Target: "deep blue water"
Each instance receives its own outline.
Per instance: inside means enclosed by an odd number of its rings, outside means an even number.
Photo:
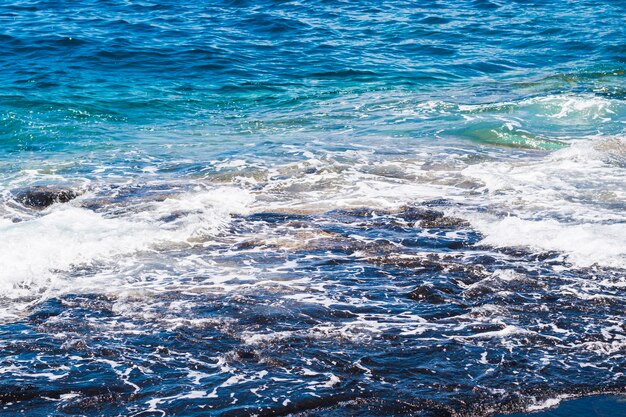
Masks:
[[[328,1],[32,1],[0,2],[0,414],[39,416],[245,416],[249,415],[362,416],[480,416],[538,410],[581,395],[626,393],[626,2],[622,1]]]

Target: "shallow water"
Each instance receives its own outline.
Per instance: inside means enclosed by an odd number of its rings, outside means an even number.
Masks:
[[[0,409],[2,414],[131,416],[192,415],[351,415],[482,416],[539,409],[565,398],[625,391],[626,225],[626,38],[624,2],[568,2],[496,1],[360,3],[338,2],[144,2],[20,1],[0,5],[0,317]]]

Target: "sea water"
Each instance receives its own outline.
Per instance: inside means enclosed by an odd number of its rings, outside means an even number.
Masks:
[[[482,416],[550,407],[563,399],[599,393],[624,393],[626,381],[626,2],[618,1],[463,0],[459,1],[254,1],[17,0],[0,3],[0,415],[101,416],[310,415],[339,416]]]

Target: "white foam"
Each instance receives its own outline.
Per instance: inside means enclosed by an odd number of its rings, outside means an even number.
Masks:
[[[392,211],[406,204],[442,198],[460,204],[458,209],[448,210],[448,214],[469,220],[474,227],[486,237],[483,243],[496,247],[521,246],[538,251],[557,251],[568,257],[568,261],[580,266],[600,265],[619,268],[626,266],[626,212],[622,209],[626,196],[626,177],[622,174],[626,161],[626,142],[623,137],[598,137],[570,139],[568,147],[548,154],[514,154],[510,157],[500,153],[489,158],[467,158],[463,150],[441,149],[429,142],[412,157],[380,161],[368,150],[328,153],[315,159],[316,173],[306,176],[288,175],[269,181],[257,199],[255,210],[315,212],[362,207],[369,207]],[[609,99],[566,96],[550,96],[516,103],[521,106],[549,106],[543,114],[561,117],[579,112],[613,113],[617,105]],[[277,174],[285,170],[276,167]]]
[[[616,102],[602,97],[588,96],[559,95],[561,96],[552,96],[544,97],[523,101],[522,105],[527,103],[532,104],[537,103],[544,107],[544,110],[547,117],[557,119],[566,119],[570,123],[577,120],[584,122],[599,119],[603,121],[609,121],[611,115],[616,114],[612,109]]]
[[[483,243],[495,246],[522,246],[540,250],[558,251],[568,255],[568,260],[580,266],[600,265],[622,268],[626,266],[626,212],[616,209],[626,196],[626,181],[621,168],[606,161],[607,154],[619,152],[624,139],[614,138],[610,143],[605,137],[573,142],[570,148],[557,151],[545,158],[514,161],[485,162],[464,169],[463,174],[484,184],[481,190],[483,201],[473,198],[476,205],[489,208],[480,212],[472,211],[472,207],[456,214],[469,220],[473,226],[485,236]]]
[[[64,207],[31,221],[2,225],[0,232],[4,238],[0,242],[0,263],[4,266],[0,272],[0,291],[3,295],[14,296],[24,295],[20,287],[24,288],[53,278],[55,270],[66,270],[73,266],[77,266],[91,262],[98,258],[108,257],[137,250],[154,238],[155,228],[146,224],[134,223],[118,219],[108,219],[88,210],[72,207]]]
[[[121,256],[174,244],[195,244],[199,238],[205,239],[220,232],[229,221],[231,213],[243,212],[252,199],[249,194],[242,190],[227,188],[185,195],[178,199],[172,198],[145,207],[143,211],[126,213],[120,217],[112,217],[70,205],[54,205],[40,217],[17,223],[6,221],[0,222],[0,266],[0,295],[12,298],[30,295],[39,291],[71,284],[67,281],[67,272],[81,268],[88,268],[98,262],[115,262]],[[161,222],[160,218],[172,214],[180,215],[174,222]]]
[[[583,95],[561,94],[529,98],[524,100],[485,104],[459,105],[457,109],[464,113],[475,114],[484,114],[497,113],[503,110],[511,112],[515,115],[525,113],[523,118],[537,118],[542,119],[546,122],[568,124],[588,124],[596,121],[603,122],[609,122],[620,111],[624,109],[624,105],[620,101],[591,95]]]
[[[584,224],[576,225],[562,224],[555,220],[534,221],[521,219],[517,217],[507,217],[503,219],[491,218],[484,216],[474,216],[471,220],[473,226],[486,236],[481,243],[498,247],[526,247],[537,250],[550,250],[564,252],[568,255],[568,260],[580,266],[590,266],[594,264],[619,268],[626,266],[626,226],[622,224],[604,225]]]
[[[534,402],[530,404],[526,407],[526,411],[533,412],[545,409],[554,407],[560,404],[562,399],[563,399],[568,397],[564,395],[562,395],[557,397],[548,399],[541,401],[534,400]]]

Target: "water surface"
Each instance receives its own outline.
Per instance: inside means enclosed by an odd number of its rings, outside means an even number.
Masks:
[[[581,395],[625,393],[626,307],[626,7],[623,1],[429,1],[392,3],[324,1],[29,1],[0,4],[0,383],[0,414],[132,416],[349,415],[482,416],[541,409]]]

